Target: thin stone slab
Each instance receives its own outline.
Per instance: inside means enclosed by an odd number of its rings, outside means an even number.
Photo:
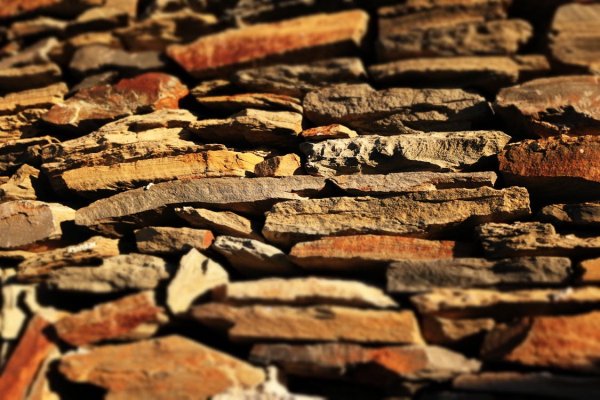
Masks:
[[[303,110],[300,101],[296,98],[289,96],[270,93],[246,93],[229,95],[213,96],[196,96],[193,90],[192,93],[198,103],[212,111],[235,113],[249,108],[276,111],[289,111],[301,113]]]
[[[186,252],[194,248],[200,250],[204,250],[210,247],[214,239],[214,237],[211,231],[202,229],[195,229],[183,227],[145,227],[135,231],[136,246],[139,252],[146,254],[178,254]]]
[[[212,231],[216,234],[225,235],[255,239],[261,239],[260,235],[253,230],[252,221],[238,214],[232,212],[226,211],[215,212],[208,209],[188,207],[175,208],[176,215],[184,220],[193,227],[208,229]]]
[[[588,203],[566,204],[555,204],[544,207],[540,212],[540,217],[545,221],[558,225],[593,229],[600,226],[600,202],[586,202]]]
[[[61,77],[61,70],[59,66],[53,63],[46,63],[48,64],[31,65],[20,67],[0,68],[0,87],[3,92],[12,92],[44,87],[54,84],[60,81]]]

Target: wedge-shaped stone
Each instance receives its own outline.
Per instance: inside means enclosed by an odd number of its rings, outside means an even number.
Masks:
[[[178,63],[189,73],[196,77],[204,77],[259,63],[271,63],[285,59],[299,61],[306,58],[315,59],[347,54],[354,51],[359,47],[367,29],[368,15],[360,10],[328,14],[319,14],[282,21],[277,23],[252,25],[239,29],[233,29],[202,37],[188,45],[172,45],[167,48],[167,54]]]
[[[147,255],[135,254],[127,254],[104,258],[100,266],[65,267],[51,272],[46,282],[50,288],[63,291],[98,293],[112,293],[125,292],[133,290],[150,290],[156,288],[161,281],[169,277],[169,265],[161,258]]]
[[[265,365],[277,365],[288,374],[316,378],[342,378],[367,384],[387,386],[398,380],[429,380],[442,381],[451,379],[459,374],[478,371],[480,364],[477,360],[467,359],[460,354],[440,347],[418,345],[369,348],[354,344],[335,343],[330,344],[297,345],[275,344],[254,345],[250,357],[253,362]]]
[[[306,117],[314,123],[322,125],[341,123],[362,133],[406,133],[415,130],[433,131],[437,130],[446,131],[472,129],[474,125],[490,117],[490,108],[483,97],[457,89],[428,89],[394,88],[377,91],[367,84],[356,84],[354,85],[336,85],[308,93],[304,99],[303,105]]]
[[[269,93],[247,93],[230,95],[214,96],[196,96],[192,89],[192,94],[200,104],[209,109],[219,111],[228,112],[232,113],[242,111],[246,109],[256,109],[276,111],[291,111],[301,113],[303,110],[300,101],[296,98],[288,96]]]
[[[357,132],[346,127],[340,124],[332,124],[324,126],[307,129],[303,131],[300,135],[304,140],[311,142],[319,142],[325,140],[333,139],[337,139],[354,138],[358,136]]]
[[[145,111],[169,108],[178,108],[178,103],[180,99],[188,94],[188,88],[173,76],[160,73],[146,73],[130,79],[123,79],[113,85],[105,84],[81,90],[63,103],[53,106],[43,118],[46,122],[63,127],[84,129],[95,128],[104,123],[126,116]]]
[[[513,224],[493,223],[484,224],[476,229],[478,236],[482,243],[484,251],[491,257],[536,256],[540,255],[553,256],[580,256],[600,254],[600,237],[578,237],[571,234],[567,235],[557,234],[553,225],[547,223],[533,222],[518,222]]]
[[[94,384],[107,390],[109,398],[115,399],[142,398],[159,400],[191,398],[205,400],[231,387],[251,388],[262,382],[265,378],[263,371],[230,356],[207,347],[189,339],[178,336],[168,336],[157,339],[153,339],[129,344],[97,347],[85,353],[67,355],[60,360],[59,370],[70,381]]]
[[[586,202],[588,203],[570,204],[555,204],[544,207],[540,213],[541,218],[546,221],[559,225],[587,228],[587,227],[592,228],[600,226],[600,202]]]
[[[427,343],[432,344],[445,345],[454,344],[466,341],[472,338],[476,338],[483,333],[490,331],[495,325],[493,318],[457,319],[453,319],[427,315],[421,319],[421,327],[423,336]]]
[[[350,235],[352,236],[326,237],[318,240],[298,243],[290,250],[290,257],[293,262],[305,269],[312,270],[329,270],[338,272],[351,271],[372,270],[376,267],[384,267],[392,261],[406,259],[442,259],[451,258],[468,252],[468,247],[453,241],[438,241],[386,235]]]
[[[406,195],[381,199],[366,197],[350,198],[346,197],[288,201],[277,204],[268,212],[262,234],[271,242],[288,246],[297,242],[328,236],[343,236],[359,234],[384,234],[429,237],[481,221],[498,221],[515,219],[529,214],[529,198],[526,189],[515,187],[500,190],[484,187],[477,189],[454,189],[426,192],[410,193]]]
[[[335,139],[314,143],[303,143],[300,148],[306,157],[305,168],[309,173],[326,176],[359,173],[368,174],[401,171],[429,170],[434,171],[456,171],[470,167],[486,158],[500,153],[511,137],[499,131],[466,131],[468,132],[428,133],[409,134],[390,136],[371,135],[347,139]]]
[[[213,297],[218,301],[236,304],[276,304],[307,305],[314,304],[343,305],[357,307],[369,307],[384,308],[397,307],[396,302],[377,288],[355,281],[338,280],[312,277],[313,278],[301,278],[287,279],[271,278],[254,281],[236,282],[227,285]]]
[[[84,46],[76,50],[69,64],[69,69],[78,76],[83,76],[104,70],[121,70],[127,72],[143,72],[163,69],[166,65],[161,59],[159,53],[153,51],[129,52],[119,49],[103,45],[93,44],[94,45]]]
[[[411,301],[420,313],[438,315],[455,318],[490,317],[498,318],[502,316],[511,317],[579,311],[596,308],[600,305],[600,289],[595,287],[580,287],[582,288],[548,289],[539,289],[512,291],[499,291],[480,289],[457,290],[453,289],[440,289],[430,293],[421,294],[411,297]]]
[[[298,269],[293,265],[286,254],[276,247],[269,245],[257,240],[232,236],[218,236],[211,248],[225,257],[231,265],[241,273],[247,276],[295,275],[299,273]]]
[[[391,264],[387,271],[387,292],[392,293],[410,293],[434,290],[440,288],[467,288],[505,286],[516,287],[547,286],[556,286],[568,283],[571,273],[571,263],[568,258],[550,257],[529,257],[525,258],[512,258],[493,260],[474,258],[446,259],[438,260],[403,260]]]
[[[79,244],[35,254],[27,258],[19,264],[17,277],[19,280],[32,281],[37,281],[43,279],[54,270],[69,265],[93,264],[106,257],[117,256],[119,253],[118,240],[110,239],[99,236],[95,236]]]
[[[226,119],[212,119],[200,120],[191,124],[190,128],[195,135],[207,142],[242,143],[266,145],[293,145],[295,137],[302,131],[302,115],[296,112],[282,111],[269,111],[254,109],[246,109]]]
[[[342,83],[358,83],[365,80],[366,74],[362,61],[358,58],[335,58],[304,64],[285,64],[247,69],[236,72],[233,76],[233,80],[237,85],[249,90],[280,94],[298,97],[303,97],[305,93],[330,85]]]
[[[0,202],[16,200],[36,200],[37,198],[36,190],[39,179],[40,171],[37,169],[28,165],[22,165],[6,182],[0,185]]]
[[[494,107],[507,123],[517,130],[544,137],[560,134],[577,135],[600,135],[600,111],[598,111],[600,104],[600,76],[581,76],[562,76],[538,79],[501,90],[496,99]]]
[[[280,179],[274,178],[241,179],[235,178],[201,179],[165,182],[154,185],[146,189],[136,189],[94,202],[90,206],[79,209],[76,214],[76,223],[85,226],[97,226],[105,224],[117,224],[122,219],[131,219],[137,214],[169,206],[181,206],[185,205],[218,207],[237,211],[258,213],[268,210],[271,205],[278,201],[298,199],[303,195],[315,194],[322,190],[325,183],[322,178],[305,176],[295,176]]]
[[[508,183],[522,185],[545,198],[576,199],[596,199],[600,194],[600,136],[567,137],[563,136],[537,140],[527,140],[507,146],[499,156],[500,171]]]
[[[197,298],[210,291],[219,288],[228,284],[229,280],[229,275],[220,264],[202,254],[197,249],[192,249],[181,258],[178,269],[175,274],[167,289],[167,298],[166,303],[172,313],[177,314],[187,312],[189,308]]]
[[[194,227],[208,229],[218,234],[235,236],[256,239],[260,239],[260,235],[254,232],[252,225],[252,221],[242,216],[232,212],[226,211],[215,212],[207,209],[188,207],[184,207],[175,209],[176,214]]]
[[[304,308],[297,308],[281,306],[246,306],[238,307],[216,303],[212,303],[192,308],[191,316],[203,324],[219,329],[229,327],[228,334],[231,340],[238,341],[286,340],[293,341],[348,341],[370,343],[390,343],[421,344],[422,340],[416,319],[412,311],[380,311],[331,306],[316,306]]]
[[[292,176],[301,173],[302,169],[302,163],[300,158],[297,154],[292,153],[284,155],[271,157],[265,160],[255,166],[254,172],[256,176],[263,177],[275,177]]]
[[[541,316],[530,319],[524,319],[512,324],[507,325],[499,324],[487,336],[483,344],[482,351],[483,358],[512,362],[534,367],[562,369],[599,374],[600,370],[597,361],[600,354],[600,312],[564,316]]]
[[[130,295],[117,300],[100,304],[90,309],[62,318],[53,325],[55,332],[61,340],[75,347],[84,346],[107,340],[138,340],[152,336],[162,323],[167,321],[162,309],[155,304],[153,292],[143,292],[138,294]]]
[[[63,83],[57,83],[52,85],[40,88],[27,90],[8,94],[0,98],[0,115],[13,114],[26,109],[42,109],[51,107],[62,102],[64,96],[68,91],[67,86]]]
[[[136,246],[139,252],[146,254],[177,254],[186,252],[193,248],[200,250],[204,250],[210,247],[214,239],[214,237],[211,231],[200,229],[194,229],[183,227],[176,228],[172,227],[146,227],[135,231]]]
[[[47,203],[39,201],[25,200],[16,200],[0,204],[0,248],[4,249],[17,248],[27,246],[43,240],[54,239],[59,239],[62,234],[61,224],[68,221],[73,221],[75,214],[75,210],[57,203]]]
[[[59,81],[61,77],[61,71],[58,65],[51,63],[46,64],[31,65],[20,67],[0,68],[0,85],[3,91],[19,91],[36,88],[46,87]]]

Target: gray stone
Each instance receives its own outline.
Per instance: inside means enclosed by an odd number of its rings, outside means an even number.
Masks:
[[[540,213],[540,217],[545,221],[551,222],[558,225],[586,228],[586,227],[593,228],[600,226],[600,202],[586,202],[588,203],[568,204],[555,204],[544,207]]]

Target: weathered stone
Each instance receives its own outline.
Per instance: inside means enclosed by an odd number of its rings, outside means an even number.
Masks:
[[[600,31],[598,27],[600,23],[600,4],[579,4],[571,3],[559,7],[554,16],[551,28],[551,41],[550,48],[552,56],[555,60],[566,66],[572,67],[586,71],[598,71],[600,67]]]
[[[65,291],[99,293],[109,293],[124,292],[134,290],[152,290],[163,280],[169,277],[168,265],[163,259],[153,256],[137,254],[127,254],[104,258],[100,266],[65,267],[51,272],[47,282],[50,288],[57,290]]]
[[[278,364],[287,374],[309,377],[343,378],[373,385],[388,385],[398,380],[430,380],[441,381],[448,380],[462,373],[467,373],[479,370],[480,363],[475,360],[470,360],[457,353],[440,347],[416,345],[397,347],[366,348],[355,344],[334,343],[328,344],[298,345],[272,344],[254,345],[250,357],[252,361],[265,365]]]
[[[600,76],[562,76],[538,79],[501,90],[496,99],[494,108],[514,130],[544,137],[560,134],[577,135],[600,135],[600,114],[598,110],[600,103]]]
[[[129,17],[126,11],[115,7],[107,6],[103,6],[101,7],[95,7],[85,11],[69,22],[66,30],[68,35],[72,35],[82,33],[86,33],[90,31],[99,31],[104,30],[108,31],[128,24]]]
[[[293,262],[305,269],[312,270],[323,270],[340,272],[362,270],[368,271],[374,268],[386,266],[391,261],[406,259],[440,259],[449,258],[463,254],[463,246],[453,241],[438,241],[410,238],[398,236],[376,235],[354,235],[350,236],[326,237],[318,240],[298,243],[290,250],[290,257]]]
[[[36,189],[40,171],[28,165],[22,165],[8,180],[6,183],[0,185],[0,202],[16,200],[37,200]]]
[[[580,280],[585,283],[596,283],[600,282],[600,258],[591,259],[582,261],[579,266],[583,273]]]
[[[190,90],[190,94],[196,99],[206,97],[208,96],[221,98],[226,96],[217,96],[220,95],[229,94],[236,91],[236,89],[230,80],[224,79],[215,78],[210,80],[204,80],[200,82],[194,87]]]
[[[476,230],[485,252],[491,257],[539,256],[567,256],[600,254],[600,237],[578,237],[571,234],[567,235],[557,234],[553,225],[547,223],[533,222],[517,222],[513,224],[490,223],[479,226]]]
[[[200,38],[191,44],[183,45],[172,45],[167,48],[167,54],[178,63],[189,73],[196,77],[203,77],[245,67],[250,64],[269,63],[284,60],[304,60],[308,57],[315,59],[347,54],[356,50],[367,30],[368,16],[365,12],[358,10],[329,14],[317,14],[269,24],[259,24],[237,29],[233,29]]]
[[[428,89],[394,88],[377,91],[367,84],[356,84],[352,85],[336,85],[308,93],[304,99],[303,105],[306,117],[314,123],[321,125],[340,123],[363,133],[409,133],[413,130],[436,131],[468,130],[490,117],[490,108],[484,98],[479,95],[466,92],[460,89]]]
[[[319,142],[325,140],[333,139],[337,139],[354,138],[358,136],[357,132],[339,124],[332,124],[330,125],[307,129],[301,132],[300,137],[305,140],[311,142]]]
[[[46,87],[26,90],[8,94],[0,98],[0,115],[13,114],[26,109],[30,109],[49,108],[62,102],[64,96],[68,91],[67,86],[61,82]]]
[[[103,85],[81,90],[62,104],[58,104],[51,108],[43,118],[45,122],[65,127],[76,128],[88,126],[95,127],[104,123],[126,116],[145,111],[169,108],[178,108],[178,103],[180,99],[188,94],[188,89],[175,77],[160,73],[146,73],[130,79],[124,79],[113,85]]]
[[[468,288],[506,286],[513,287],[556,286],[568,283],[571,273],[571,263],[568,258],[550,257],[530,257],[526,258],[510,258],[494,260],[475,258],[443,259],[433,260],[412,260],[408,259],[392,263],[387,271],[387,292],[392,293],[410,293],[434,290],[440,288]]]
[[[61,223],[74,220],[75,210],[57,203],[47,203],[38,201],[24,200],[17,200],[0,204],[0,248],[5,249],[24,247],[39,241],[60,238],[62,234]]]
[[[527,140],[507,146],[499,156],[500,171],[508,183],[525,186],[532,191],[541,195],[545,198],[576,199],[597,198],[600,193],[600,136],[584,136],[575,138],[566,136],[561,136],[537,140]]]
[[[158,52],[149,51],[139,52],[129,52],[119,49],[112,48],[108,46],[100,45],[91,45],[81,47],[75,51],[68,68],[73,72],[81,76],[107,69],[115,70],[122,70],[128,72],[140,72],[163,69],[165,65]]]
[[[302,114],[286,111],[269,111],[253,109],[246,109],[225,119],[212,119],[200,120],[191,124],[190,128],[194,134],[205,141],[211,142],[260,144],[271,145],[294,145],[296,136],[302,131]]]
[[[212,246],[213,249],[225,257],[232,266],[244,275],[253,276],[294,275],[298,274],[298,270],[281,250],[275,247],[253,239],[230,236],[218,236]]]
[[[49,64],[31,65],[22,67],[0,68],[0,86],[3,91],[22,91],[28,89],[44,87],[55,83],[60,80],[61,74],[61,70],[56,64],[48,63]]]
[[[600,372],[597,362],[600,351],[600,312],[565,316],[540,316],[529,319],[524,319],[512,324],[505,325],[501,324],[497,325],[487,336],[482,347],[482,354],[485,359],[501,360],[531,366],[546,368],[554,368],[584,372],[592,372],[596,374]]]
[[[56,138],[49,136],[40,136],[42,137],[22,138],[24,139],[9,140],[1,144],[0,145],[0,172],[11,172],[20,166],[27,163],[35,165],[39,164],[39,157],[42,147],[46,145],[59,142]]]
[[[178,270],[176,272],[167,289],[167,298],[166,303],[172,313],[177,314],[185,313],[197,298],[210,291],[219,288],[228,284],[229,280],[229,276],[222,266],[216,262],[200,253],[197,249],[192,249],[181,258]]]
[[[374,81],[382,84],[430,87],[461,87],[481,89],[493,92],[502,87],[515,84],[519,78],[519,65],[510,57],[502,56],[472,57],[455,57],[421,58],[395,61],[390,63],[375,65],[369,68],[369,74]]]
[[[472,319],[451,319],[432,316],[424,316],[421,322],[422,333],[427,343],[433,344],[444,345],[452,344],[463,341],[480,334],[491,330],[495,324],[494,320],[490,318]]]
[[[248,90],[261,91],[299,97],[310,91],[334,84],[345,83],[357,83],[365,80],[366,74],[362,61],[358,58],[335,58],[306,64],[294,64],[290,65],[284,64],[265,67],[261,67],[238,71],[234,74],[233,79],[236,84]]]
[[[69,0],[7,0],[3,2],[2,8],[0,11],[0,19],[4,19],[27,16],[33,13],[42,12],[47,12],[70,16],[75,15],[89,7],[102,5],[103,0],[77,0],[73,1]]]
[[[540,217],[544,220],[559,225],[594,228],[600,226],[600,202],[587,202],[589,203],[569,204],[555,204],[544,207],[540,213]]]
[[[107,340],[138,340],[152,336],[158,328],[166,319],[161,308],[155,304],[153,292],[143,292],[138,294],[130,295],[114,301],[100,304],[89,310],[84,311],[62,318],[53,325],[56,333],[61,340],[75,347],[84,346]]]
[[[396,302],[377,288],[355,281],[338,280],[312,277],[313,278],[296,278],[290,279],[270,278],[254,281],[238,282],[230,283],[212,297],[217,301],[238,304],[274,304],[307,305],[317,304],[340,305],[356,307],[367,307],[384,308],[397,307]]]
[[[305,168],[310,173],[324,176],[357,173],[377,173],[414,170],[455,171],[471,167],[486,158],[500,153],[511,137],[499,131],[468,131],[466,132],[440,132],[409,134],[390,136],[371,135],[348,139],[334,139],[316,143],[303,143],[300,148],[307,158]]]
[[[207,209],[188,207],[184,207],[175,209],[176,214],[187,222],[192,226],[196,228],[203,228],[208,229],[219,234],[243,237],[256,239],[260,239],[260,235],[256,234],[252,227],[252,221],[242,216],[232,212],[226,211],[215,212]]]
[[[219,329],[228,329],[229,339],[236,341],[287,340],[292,341],[346,341],[372,343],[390,343],[421,344],[422,340],[415,316],[411,311],[395,311],[365,310],[332,306],[318,306],[302,308],[279,306],[260,306],[260,305],[237,307],[216,303],[192,307],[191,316],[203,324]]]
[[[45,64],[51,62],[50,55],[59,45],[59,43],[57,39],[53,37],[49,37],[38,41],[25,48],[20,48],[11,55],[0,60],[0,68],[5,68],[16,67],[35,64]]]
[[[200,229],[194,229],[183,227],[176,228],[170,227],[146,227],[135,231],[135,238],[138,251],[145,254],[176,254],[186,252],[192,248],[203,250],[209,248],[213,241],[214,237],[211,231]]]
[[[12,23],[7,34],[8,38],[12,40],[34,37],[49,37],[58,35],[68,26],[68,22],[66,21],[54,18],[41,16],[36,18],[19,21]]]
[[[522,81],[526,81],[538,78],[549,74],[552,68],[548,59],[545,55],[541,54],[518,54],[511,57],[519,66],[519,79]]]
[[[249,108],[254,109],[277,111],[291,111],[301,113],[303,110],[300,101],[296,98],[288,96],[269,93],[246,93],[242,94],[215,96],[197,96],[196,99],[200,104],[209,109],[219,111],[228,112],[232,113],[242,111]]]
[[[30,138],[42,135],[43,133],[41,127],[36,123],[47,110],[43,109],[34,108],[32,109],[26,109],[12,114],[0,116],[0,139],[4,142],[24,138]]]
[[[263,161],[255,166],[255,175],[261,177],[275,177],[292,176],[301,172],[301,159],[297,154],[291,153],[281,156],[274,156]]]
[[[97,236],[89,239],[79,244],[39,253],[34,256],[27,258],[19,264],[17,279],[27,281],[37,281],[44,278],[54,270],[70,265],[93,264],[106,257],[118,256],[119,252],[117,240]]]
[[[482,373],[462,375],[453,380],[453,386],[458,389],[467,391],[501,393],[514,398],[514,395],[527,397],[532,396],[538,396],[546,398],[577,400],[600,396],[600,388],[597,377],[583,377],[557,374],[546,372],[486,372]],[[472,398],[470,393],[468,398]]]
[[[325,3],[313,0],[290,0],[282,2],[275,0],[242,0],[227,5],[224,10],[224,18],[234,20],[239,25],[251,24],[262,21],[276,21],[287,17],[290,15],[299,15],[312,14],[318,12],[330,12],[357,6],[357,1],[353,0],[329,0]]]
[[[529,214],[529,198],[526,189],[516,187],[500,190],[485,187],[477,189],[452,189],[428,192],[411,193],[401,196],[379,199],[367,197],[351,198],[346,197],[288,201],[277,204],[268,212],[262,234],[271,242],[285,245],[326,236],[342,236],[360,234],[384,234],[429,237],[481,221],[494,221],[515,219]]]
[[[117,399],[139,398],[158,400],[194,398],[200,400],[205,400],[231,387],[251,388],[265,380],[264,372],[230,356],[204,346],[189,339],[178,336],[169,336],[160,338],[137,342],[130,344],[104,346],[93,349],[86,353],[66,355],[60,360],[59,371],[71,381],[90,383],[101,387],[108,391],[108,398]]]
[[[595,287],[581,287],[583,288],[547,289],[537,289],[513,291],[499,291],[480,289],[465,289],[461,290],[447,289],[439,289],[433,292],[416,295],[411,297],[411,301],[415,306],[420,314],[430,314],[453,318],[471,318],[492,317],[496,318],[548,314],[555,314],[565,312],[580,312],[584,310],[596,308],[600,305],[600,289]]]

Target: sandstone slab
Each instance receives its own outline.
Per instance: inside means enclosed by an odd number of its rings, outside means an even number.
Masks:
[[[176,228],[170,227],[147,227],[135,230],[136,245],[139,252],[146,254],[176,254],[186,252],[193,248],[200,250],[204,250],[210,247],[214,239],[212,232],[204,229],[195,229],[183,227]]]
[[[544,207],[540,212],[540,217],[544,220],[557,225],[568,226],[583,228],[594,228],[600,226],[600,202],[585,202],[587,203],[567,204],[555,204]]]
[[[208,209],[188,207],[184,207],[175,209],[176,214],[192,226],[196,228],[204,228],[221,235],[229,235],[238,237],[242,237],[254,239],[260,239],[260,235],[254,232],[252,225],[252,221],[238,214],[228,211],[212,211]]]
[[[0,98],[0,115],[13,114],[28,109],[32,109],[49,108],[55,105],[62,103],[64,96],[68,91],[67,86],[61,82],[40,88],[30,89],[18,92],[10,93]]]
[[[103,45],[89,45],[78,48],[75,52],[69,64],[69,69],[75,74],[82,76],[105,70],[118,70],[128,72],[144,72],[164,69],[165,64],[161,59],[159,53],[151,51],[133,52],[129,52]]]
[[[30,65],[20,67],[0,68],[0,86],[3,92],[16,92],[30,89],[46,87],[60,81],[61,77],[61,70],[58,65],[51,63],[46,64]]]
[[[37,200],[36,189],[38,186],[40,171],[35,168],[25,164],[20,167],[6,182],[0,185],[0,202],[16,200]]]
[[[304,130],[300,133],[301,138],[307,141],[312,142],[319,142],[324,140],[335,139],[339,139],[354,138],[358,136],[357,132],[344,126],[340,124],[332,124],[324,126],[317,127]]]
[[[256,176],[263,177],[274,177],[293,176],[302,172],[302,163],[300,158],[297,154],[291,153],[285,155],[272,157],[265,160],[255,166],[254,172]]]
[[[300,101],[296,98],[290,96],[268,93],[246,93],[229,95],[213,96],[197,96],[192,90],[192,95],[194,95],[197,102],[208,109],[217,111],[233,113],[241,111],[248,108],[275,111],[289,111],[301,113],[303,110]]]
[[[421,324],[422,333],[427,343],[441,345],[450,345],[465,342],[482,334],[491,330],[495,325],[495,321],[491,318],[479,318],[453,319],[427,315],[423,317]]]
[[[40,161],[40,154],[43,147],[49,144],[57,143],[59,140],[51,136],[37,136],[39,137],[9,139],[0,144],[0,172],[6,173],[15,171],[20,166],[24,164],[38,165]]]

